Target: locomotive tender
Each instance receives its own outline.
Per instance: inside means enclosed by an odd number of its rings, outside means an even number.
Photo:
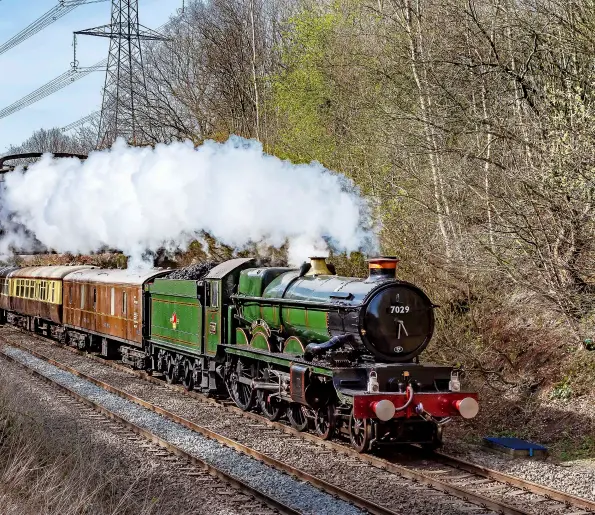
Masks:
[[[441,444],[443,425],[452,417],[473,418],[478,412],[477,394],[462,392],[458,374],[452,367],[419,363],[419,356],[429,343],[434,331],[434,305],[420,288],[396,278],[397,259],[381,258],[369,260],[369,276],[364,279],[337,276],[324,258],[313,258],[299,269],[276,267],[255,267],[252,258],[237,258],[219,264],[198,280],[167,279],[172,270],[108,270],[85,266],[61,266],[0,269],[0,322],[15,324],[81,349],[98,350],[106,357],[116,357],[136,368],[163,374],[169,383],[181,381],[186,389],[230,397],[243,410],[259,409],[270,421],[285,417],[299,431],[312,427],[323,439],[344,432],[360,453],[382,444],[415,443],[434,448]]]

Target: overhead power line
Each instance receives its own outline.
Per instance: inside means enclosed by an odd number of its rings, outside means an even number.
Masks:
[[[60,0],[58,4],[17,34],[8,40],[0,46],[0,55],[6,52],[45,28],[81,5],[104,2],[108,0]]]
[[[0,110],[0,119],[4,118],[48,96],[65,87],[95,71],[104,71],[107,64],[107,58],[89,67],[71,69],[12,104]]]
[[[78,67],[76,66],[12,104],[0,110],[0,119],[4,118],[56,92],[95,71],[106,71],[108,59],[106,58],[91,66],[87,67]],[[159,32],[168,24],[164,24],[156,30]]]
[[[100,117],[100,111],[95,111],[90,114],[63,127],[61,129],[62,132],[67,132],[78,127],[83,125],[89,122],[96,120]]]

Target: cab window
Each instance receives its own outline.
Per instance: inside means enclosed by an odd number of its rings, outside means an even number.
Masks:
[[[213,307],[218,307],[219,303],[218,304],[219,296],[219,285],[218,281],[213,281],[212,283],[211,281],[210,300],[210,306]]]

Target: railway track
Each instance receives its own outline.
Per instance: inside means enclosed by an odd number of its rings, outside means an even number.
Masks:
[[[247,413],[227,404],[164,382],[143,372],[134,371],[117,363],[70,348],[59,346],[44,338],[14,329],[12,335],[36,339],[46,349],[57,349],[88,358],[119,371],[195,399],[206,405],[210,405],[250,420],[259,428],[273,430],[286,436],[291,435],[336,455],[345,456],[357,462],[418,483],[442,493],[449,494],[495,512],[509,514],[559,513],[564,515],[595,512],[595,502],[584,499],[493,470],[478,466],[441,453],[422,456],[416,460],[403,460],[399,457],[387,459],[369,455],[360,455],[348,447],[337,442],[324,441],[309,433],[301,433],[281,423],[270,421],[254,413]],[[395,513],[389,509],[356,495],[292,466],[270,457],[268,453],[257,451],[149,402],[108,384],[50,357],[27,345],[0,337],[0,341],[28,352],[43,360],[134,402],[224,444],[311,483],[322,489],[372,513]]]
[[[523,490],[563,504],[574,508],[578,508],[588,513],[595,513],[595,502],[557,490],[492,469],[437,451],[435,451],[431,458],[440,463],[494,482],[508,485],[514,488],[518,488]]]

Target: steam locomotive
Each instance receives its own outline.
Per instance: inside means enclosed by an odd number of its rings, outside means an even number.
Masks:
[[[369,276],[363,279],[338,276],[324,258],[313,258],[298,269],[275,267],[256,267],[253,259],[241,258],[220,263],[202,276],[184,280],[170,278],[171,270],[130,271],[68,266],[13,268],[0,269],[0,322],[14,324],[82,349],[95,350],[109,358],[116,358],[136,368],[164,375],[169,383],[181,382],[187,389],[230,398],[243,410],[258,410],[271,421],[285,417],[297,431],[312,429],[324,440],[339,434],[348,436],[354,448],[361,452],[386,444],[414,443],[433,448],[441,444],[443,426],[453,417],[473,418],[478,412],[477,394],[462,392],[458,372],[450,367],[419,363],[419,356],[431,340],[434,329],[434,305],[420,288],[396,278],[397,259],[379,258],[369,260]]]

